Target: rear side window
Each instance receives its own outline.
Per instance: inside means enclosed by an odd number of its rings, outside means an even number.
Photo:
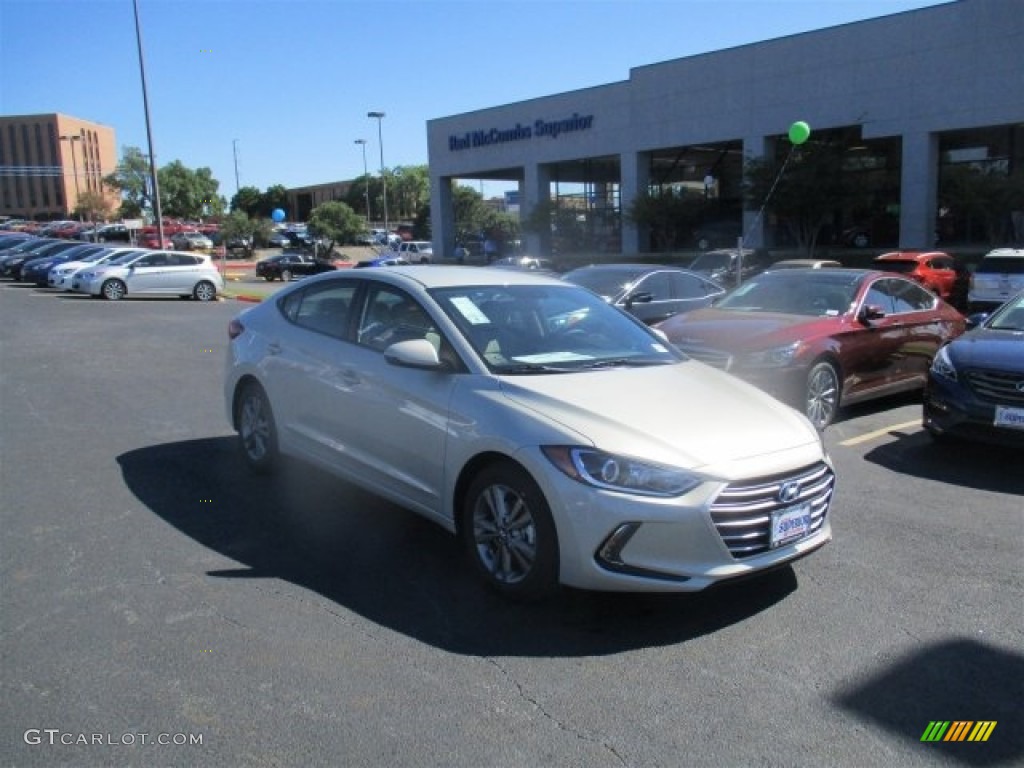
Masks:
[[[354,281],[341,283],[330,282],[313,286],[306,290],[293,292],[284,297],[278,304],[278,308],[289,321],[301,327],[338,338],[345,338],[349,320],[349,310],[352,305],[357,285]]]
[[[987,257],[983,258],[977,269],[977,273],[1010,274],[1024,274],[1024,257],[1001,256],[997,257]]]

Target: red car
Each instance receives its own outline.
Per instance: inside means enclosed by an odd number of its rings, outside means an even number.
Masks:
[[[140,234],[138,242],[141,247],[152,249],[173,249],[173,245],[171,239],[165,231],[162,243],[158,233],[159,232],[155,231],[144,231]]]
[[[903,274],[919,283],[948,302],[952,298],[958,275],[953,257],[942,251],[899,251],[882,254],[874,259],[874,265],[876,269]]]
[[[913,281],[897,275],[875,271],[843,269],[794,269],[765,272],[749,280],[712,307],[677,315],[655,326],[676,346],[695,359],[729,371],[802,410],[820,430],[829,425],[844,405],[924,387],[932,359],[940,347],[965,332],[965,320],[958,311]]]

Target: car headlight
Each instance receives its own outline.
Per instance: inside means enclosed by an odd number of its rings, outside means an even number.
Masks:
[[[930,369],[932,374],[938,377],[946,379],[953,382],[957,382],[958,378],[956,369],[949,357],[948,352],[948,347],[942,347],[937,353],[934,358]]]
[[[775,347],[749,355],[742,362],[748,367],[763,367],[767,368],[784,367],[790,365],[801,350],[802,342],[798,341],[787,345]]]
[[[668,497],[681,495],[700,485],[702,481],[699,477],[679,469],[617,455],[586,447],[560,446],[542,446],[542,452],[561,471],[569,477],[581,483],[599,488],[647,496]]]

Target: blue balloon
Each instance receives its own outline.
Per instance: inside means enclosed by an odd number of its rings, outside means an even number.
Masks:
[[[282,222],[285,218],[285,211],[279,208],[272,210],[271,218],[272,218],[274,222]]]

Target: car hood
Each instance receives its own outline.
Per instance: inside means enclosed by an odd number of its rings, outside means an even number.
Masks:
[[[818,334],[822,323],[835,324],[840,318],[827,318],[775,313],[735,311],[707,308],[693,311],[670,318],[654,327],[664,332],[673,343],[685,348],[689,346],[705,346],[731,352],[747,352],[765,349],[775,345],[799,339],[807,339]]]
[[[961,336],[949,345],[948,353],[955,366],[962,367],[990,368],[1006,371],[1024,372],[1024,332],[1018,331],[998,330],[981,327]]]
[[[501,390],[506,397],[575,432],[598,448],[614,446],[615,452],[726,477],[750,472],[748,461],[756,458],[761,473],[790,469],[795,461],[812,463],[822,458],[820,436],[803,415],[738,379],[692,360],[675,364],[637,368],[608,369],[576,373],[501,377]]]

